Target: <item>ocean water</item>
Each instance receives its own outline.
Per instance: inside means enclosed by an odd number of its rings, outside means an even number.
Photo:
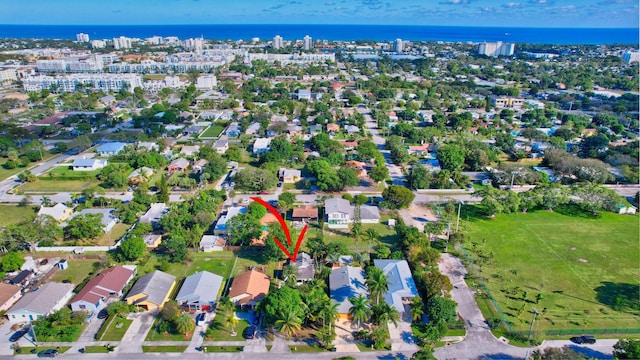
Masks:
[[[530,28],[484,27],[422,26],[378,25],[0,25],[0,38],[29,38],[74,39],[77,33],[88,33],[91,39],[109,39],[121,36],[144,38],[154,36],[176,36],[182,39],[202,36],[206,39],[231,40],[248,40],[255,37],[270,39],[279,34],[286,40],[300,39],[309,34],[313,39],[340,40],[362,40],[391,41],[397,38],[412,41],[478,42],[487,41],[500,41],[520,43],[573,44],[639,44],[639,31],[635,28],[609,28],[605,29],[587,28]]]

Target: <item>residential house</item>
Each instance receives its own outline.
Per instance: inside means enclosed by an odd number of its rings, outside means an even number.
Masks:
[[[266,152],[270,149],[270,145],[271,139],[269,138],[257,138],[254,143],[253,146],[253,152],[254,154],[258,154]]]
[[[237,215],[246,213],[247,209],[246,207],[230,207],[225,214],[221,215],[214,227],[214,235],[228,235],[228,230],[226,224],[230,219]]]
[[[21,298],[22,295],[20,287],[4,283],[0,283],[0,311],[6,311]]]
[[[292,210],[292,221],[301,221],[305,222],[312,221],[318,221],[318,208],[313,206],[307,205],[297,207]]]
[[[326,222],[330,228],[347,228],[349,223],[353,220],[353,209],[348,201],[344,199],[340,198],[332,198],[325,201],[325,206]]]
[[[176,284],[176,278],[172,275],[157,270],[139,278],[125,297],[125,301],[129,304],[134,304],[142,307],[147,310],[161,310],[162,306],[167,302]]]
[[[86,284],[71,301],[71,309],[74,311],[84,311],[95,312],[109,297],[118,297],[122,296],[122,291],[127,284],[134,278],[135,270],[129,267],[118,266],[114,266],[103,271],[98,275],[89,280]]]
[[[168,173],[172,174],[178,172],[185,172],[188,168],[190,164],[190,161],[184,158],[180,158],[173,160],[167,167],[167,169]]]
[[[346,126],[345,130],[347,134],[352,135],[360,132],[360,128],[357,126],[353,125],[349,125],[347,126]]]
[[[320,125],[314,124],[316,125],[310,125],[307,129],[307,131],[310,136],[314,136],[319,134],[322,133],[322,126]]]
[[[195,155],[199,152],[199,146],[197,145],[190,146],[186,145],[182,147],[179,154],[183,156],[190,157],[194,156]]]
[[[30,292],[26,294],[13,305],[10,310],[6,312],[6,316],[11,323],[19,323],[30,322],[49,315],[63,308],[72,297],[74,285],[72,284],[51,282],[43,285],[35,292]]]
[[[298,100],[306,100],[311,101],[311,90],[301,89],[299,91],[298,89],[297,96]]]
[[[100,145],[96,150],[96,153],[100,156],[110,156],[115,155],[124,150],[127,145],[126,143],[120,142],[111,142]]]
[[[292,169],[280,168],[278,172],[278,179],[284,183],[294,183],[298,182],[301,178],[301,171],[299,170]]]
[[[118,220],[115,214],[115,209],[111,208],[106,208],[104,209],[84,209],[80,211],[75,213],[71,218],[78,216],[82,216],[92,214],[96,214],[101,215],[102,230],[107,233],[114,227]]]
[[[192,136],[197,137],[203,129],[204,128],[196,125],[192,126],[190,126],[183,129],[182,131],[182,135],[185,136]]]
[[[148,249],[154,249],[160,246],[162,238],[162,235],[158,234],[147,234],[142,236],[143,241],[144,241],[147,248]]]
[[[228,140],[228,136],[224,135],[223,135],[215,142],[213,146],[214,150],[219,154],[224,154],[229,149]]]
[[[296,136],[301,137],[303,134],[303,130],[302,126],[294,124],[289,124],[287,127],[286,132],[289,138]]]
[[[327,131],[329,134],[333,135],[338,132],[340,131],[340,126],[336,123],[330,123],[326,125]]]
[[[423,145],[407,146],[407,149],[410,155],[423,156],[428,155],[429,144],[421,144]]]
[[[108,163],[106,159],[94,159],[80,158],[76,158],[73,162],[71,166],[74,171],[92,171],[104,168]]]
[[[244,308],[253,309],[257,304],[261,300],[268,294],[270,286],[270,278],[265,274],[256,270],[249,270],[239,275],[235,276],[231,285],[228,296],[232,302]]]
[[[379,209],[377,206],[365,205],[361,205],[360,208],[361,223],[379,223],[380,221],[380,214]]]
[[[157,143],[153,142],[138,142],[137,145],[138,149],[145,149],[148,151],[158,151],[159,149],[159,147]]]
[[[176,297],[178,304],[190,311],[211,311],[215,308],[215,304],[218,299],[218,295],[222,286],[224,280],[222,276],[217,275],[207,271],[202,271],[186,277]]]
[[[73,214],[73,208],[68,207],[61,203],[58,203],[52,207],[48,207],[42,206],[38,212],[37,217],[50,216],[54,219],[59,223],[63,222],[70,218]]]
[[[207,252],[223,251],[226,244],[226,240],[220,236],[214,235],[203,235],[199,244],[200,251]]]
[[[333,302],[339,304],[337,309],[340,319],[351,319],[349,309],[353,306],[349,299],[361,296],[368,297],[368,292],[365,281],[365,272],[361,267],[343,266],[332,269],[329,279],[329,285],[330,297]]]
[[[388,290],[383,296],[385,301],[390,305],[396,308],[401,315],[401,317],[409,313],[411,301],[414,297],[419,296],[410,268],[406,260],[378,259],[374,259],[374,265],[382,270],[387,277],[388,281]]]
[[[364,166],[364,163],[355,160],[346,161],[344,166],[349,168],[353,170],[359,178],[367,177],[367,173]]]
[[[245,134],[250,135],[256,135],[260,129],[261,128],[261,124],[256,122],[252,123],[246,128]]]
[[[232,122],[227,128],[225,132],[226,135],[230,137],[236,137],[240,135],[241,133],[241,128],[238,122]]]
[[[289,262],[289,265],[296,269],[296,279],[298,284],[301,284],[302,282],[309,281],[314,279],[315,271],[315,262],[313,258],[307,253],[302,252],[297,255],[295,262]]]
[[[170,208],[164,203],[151,203],[149,210],[138,220],[141,222],[150,223],[154,228],[158,226],[158,222],[160,218],[167,214]]]
[[[356,141],[341,141],[340,144],[346,151],[351,151],[355,149],[358,145],[358,142]]]
[[[200,159],[194,162],[192,167],[194,172],[200,173],[204,171],[206,165],[209,163],[208,160],[204,159]]]
[[[138,184],[148,181],[148,179],[152,177],[154,173],[154,169],[147,167],[140,167],[142,168],[135,169],[128,177],[129,184],[137,185]]]

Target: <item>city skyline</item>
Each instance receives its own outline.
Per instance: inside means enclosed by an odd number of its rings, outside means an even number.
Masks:
[[[97,3],[78,0],[65,1],[63,8],[57,3],[45,0],[33,0],[26,2],[12,2],[4,4],[0,22],[4,24],[92,25],[211,24],[311,24],[400,25],[545,27],[636,28],[640,25],[637,0],[441,0],[433,1],[407,0],[400,2],[377,0],[327,0],[315,3],[309,3],[298,0],[241,0],[224,4],[198,0],[140,0],[133,2],[122,0],[114,0],[107,3]]]

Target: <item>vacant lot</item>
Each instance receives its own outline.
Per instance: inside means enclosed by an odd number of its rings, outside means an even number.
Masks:
[[[26,183],[19,187],[20,191],[35,193],[44,192],[44,193],[71,192],[79,192],[88,187],[99,184],[96,180],[92,181],[82,180],[41,180],[43,179],[34,182]]]
[[[218,138],[224,129],[224,127],[220,125],[213,125],[210,127],[200,135],[200,138]]]
[[[36,217],[38,209],[30,206],[23,207],[4,205],[0,205],[0,226],[4,226],[14,224],[24,220],[28,221],[32,221]]]
[[[639,239],[638,216],[603,213],[597,218],[571,207],[559,209],[555,212],[541,210],[524,214],[499,215],[493,219],[476,216],[477,208],[468,206],[462,216],[461,229],[466,236],[464,245],[475,264],[469,267],[472,273],[479,273],[515,330],[528,330],[534,309],[541,313],[535,324],[535,330],[545,331],[551,329],[640,329],[639,287],[640,271],[638,267]],[[490,307],[485,304],[479,304],[488,312]],[[484,314],[491,318],[496,315]]]
[[[51,281],[61,282],[66,280],[76,285],[82,282],[89,274],[89,273],[94,271],[94,266],[93,264],[100,260],[94,259],[68,259],[69,267],[64,270],[59,270],[52,276]]]

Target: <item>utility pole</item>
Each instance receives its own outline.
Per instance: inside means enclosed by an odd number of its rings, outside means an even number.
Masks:
[[[458,232],[459,223],[461,210],[461,206],[463,203],[461,200],[459,203],[457,215],[456,228],[456,232]]]

